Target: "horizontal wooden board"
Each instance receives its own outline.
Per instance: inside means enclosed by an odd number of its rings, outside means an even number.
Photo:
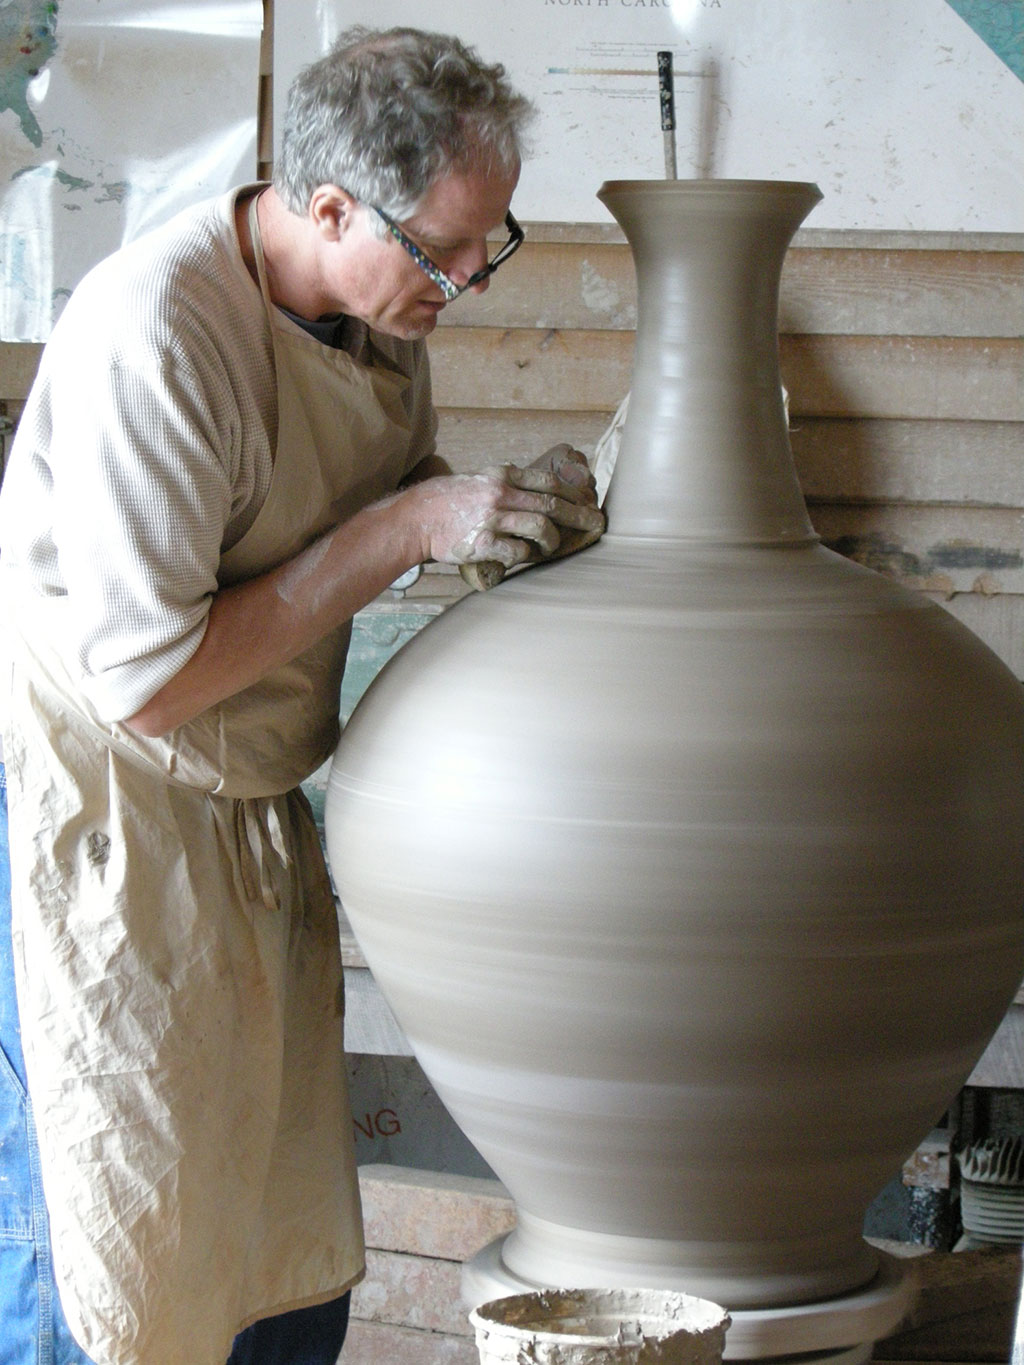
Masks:
[[[1014,337],[1024,334],[1024,252],[821,250],[792,249],[784,262],[780,307],[780,331],[819,334]],[[566,245],[527,242],[482,295],[465,297],[441,314],[441,326],[520,327],[629,330],[636,327],[636,291],[632,256],[628,247],[605,243]]]
[[[992,252],[1024,252],[1024,233],[967,232],[955,231],[901,231],[870,229],[821,229],[807,227],[797,230],[793,240],[793,248],[879,250],[897,251],[912,250]],[[527,239],[532,242],[577,243],[625,243],[625,235],[615,222],[595,220],[581,223],[530,221],[524,223]],[[504,240],[504,234],[496,229],[492,237],[496,243]]]
[[[841,418],[798,418],[790,434],[798,475],[805,495],[831,501],[960,503],[1024,508],[1024,423],[912,421]],[[557,442],[565,439],[590,456],[614,415],[611,410],[589,413],[519,409],[459,409],[441,409],[438,447],[456,470],[467,471],[507,460],[524,463]]]
[[[802,488],[807,497],[866,502],[930,502],[1024,508],[1024,423],[1013,422],[808,418],[795,419],[789,435]]]
[[[627,246],[598,242],[585,245],[564,245],[527,242],[493,280],[484,294],[464,296],[443,311],[438,322],[442,327],[563,328],[628,330],[636,327],[636,289],[632,254]]]
[[[915,251],[894,252],[793,249],[787,256],[783,272],[779,330],[789,332],[966,337],[1018,337],[1024,334],[1024,254]]]
[[[631,332],[474,328],[447,328],[436,331],[429,340],[435,402],[442,407],[526,408],[589,411],[614,409],[630,385],[633,345]]]
[[[506,462],[527,463],[556,443],[566,441],[590,456],[613,415],[612,411],[587,413],[522,409],[457,409],[440,409],[439,416],[438,449],[455,470],[462,472],[475,471],[492,464]]]
[[[824,543],[856,561],[916,587],[949,596],[957,592],[973,592],[993,596],[1000,593],[1024,594],[1024,512],[1016,510],[964,507],[835,504],[807,500],[811,522]]]
[[[972,340],[919,337],[783,337],[780,346],[783,381],[791,392],[791,412],[798,416],[862,416],[1018,422],[1024,419],[1024,341],[1004,339]]]
[[[792,416],[813,416],[1015,421],[1024,420],[1024,342],[1005,339],[980,341],[939,338],[804,336],[781,338],[782,375],[790,394]],[[633,337],[629,332],[440,328],[430,339],[436,402],[442,407],[520,408],[591,412],[613,410],[628,390],[632,379]]]
[[[784,336],[781,340],[783,378],[791,394],[793,416],[875,417],[997,421],[1024,421],[1024,342],[1006,339],[977,340],[916,337]],[[632,381],[633,333],[600,330],[440,328],[430,340],[436,400],[441,406],[604,412],[613,411]],[[32,381],[40,347],[5,343],[0,346],[0,400],[23,399]]]
[[[927,593],[988,645],[1007,665],[1018,678],[1024,679],[1024,595],[1007,593],[992,595],[964,592],[950,596]]]

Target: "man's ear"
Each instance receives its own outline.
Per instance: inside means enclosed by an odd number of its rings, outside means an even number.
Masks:
[[[309,206],[309,215],[318,231],[327,241],[339,241],[351,225],[354,212],[358,206],[358,201],[340,187],[329,183],[318,186],[311,195]]]

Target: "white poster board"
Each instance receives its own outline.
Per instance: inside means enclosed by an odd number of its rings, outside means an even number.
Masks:
[[[0,340],[44,341],[70,290],[94,262],[192,203],[256,175],[256,115],[262,11],[260,0],[220,0],[210,4],[160,0],[3,0],[0,4]]]
[[[1024,84],[946,0],[513,0],[376,0],[369,17],[362,0],[291,0],[279,9],[275,34],[275,109],[279,125],[288,84],[299,67],[324,52],[340,30],[352,23],[404,24],[456,33],[488,60],[504,62],[514,82],[538,104],[535,154],[526,165],[513,208],[526,221],[608,221],[608,214],[593,196],[605,178],[659,178],[666,173],[656,74],[658,50],[673,52],[678,175],[809,180],[818,183],[826,196],[807,225],[818,228],[1014,232],[1024,230]],[[1000,0],[1002,18],[1021,0]]]

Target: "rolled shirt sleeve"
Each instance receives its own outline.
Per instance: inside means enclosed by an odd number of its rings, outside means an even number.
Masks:
[[[271,433],[276,417],[272,355],[260,296],[211,226],[202,221],[180,241],[123,252],[93,270],[69,302],[49,342],[19,429],[0,505],[0,526],[5,574],[14,574],[14,593],[37,600],[39,620],[100,719],[111,722],[131,716],[187,662],[203,639],[222,552],[248,529],[265,496],[273,469]]]

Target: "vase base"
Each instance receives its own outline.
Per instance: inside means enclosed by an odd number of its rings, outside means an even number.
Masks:
[[[732,1311],[724,1355],[726,1361],[763,1361],[769,1358],[776,1365],[792,1360],[800,1365],[861,1365],[871,1357],[873,1344],[896,1329],[911,1307],[914,1296],[913,1282],[900,1259],[878,1252],[878,1272],[872,1281],[861,1289],[826,1300],[786,1307]],[[462,1299],[470,1307],[508,1295],[532,1292],[547,1287],[524,1279],[507,1268],[501,1256],[505,1236],[490,1243],[462,1267]]]

